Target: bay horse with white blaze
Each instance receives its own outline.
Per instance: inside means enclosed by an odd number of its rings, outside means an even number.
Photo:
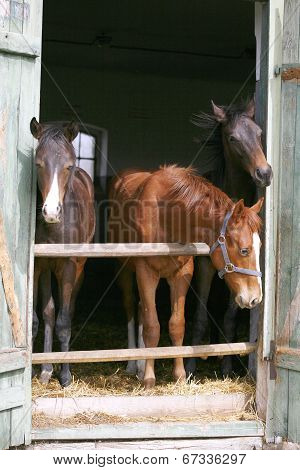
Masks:
[[[95,229],[94,195],[93,182],[85,171],[76,167],[76,157],[72,143],[79,131],[78,125],[72,122],[66,125],[61,129],[54,126],[40,124],[34,117],[30,124],[31,133],[38,141],[35,157],[39,193],[38,197],[36,231],[36,243],[88,243],[92,240]],[[67,257],[63,258],[48,258],[36,258],[34,274],[33,325],[33,343],[37,335],[39,322],[36,310],[39,294],[44,322],[44,352],[52,352],[53,335],[54,325],[61,347],[61,351],[68,351],[71,334],[71,322],[74,311],[76,298],[83,278],[83,271],[86,258]],[[69,364],[62,364],[59,377],[61,385],[65,387],[71,383],[71,376]],[[59,311],[55,322],[55,307],[51,282],[51,272],[55,275],[58,285]],[[52,375],[53,369],[52,364],[42,364],[40,377],[41,383],[48,383]]]
[[[202,141],[206,143],[206,152],[202,152],[199,156],[200,163],[199,167],[200,173],[206,177],[222,190],[235,201],[243,198],[247,206],[254,204],[257,199],[257,188],[262,188],[270,185],[272,178],[272,169],[266,159],[262,146],[261,135],[263,130],[254,122],[255,110],[255,104],[253,100],[229,106],[218,106],[211,102],[213,111],[209,114],[201,112],[192,116],[191,122],[203,130]],[[216,271],[208,257],[202,257],[196,259],[195,268],[196,278],[199,277],[197,284],[199,297],[193,321],[192,345],[202,344],[208,327],[208,318],[207,303],[210,290]],[[222,329],[226,341],[233,342],[235,338],[239,307],[235,301],[234,297],[230,295],[229,304],[224,313]],[[222,372],[224,376],[230,375],[232,371],[232,356],[226,356],[222,359],[221,366]],[[188,375],[194,374],[196,367],[196,358],[188,358],[186,362],[186,370]],[[211,340],[214,335],[213,342],[218,342],[218,334],[215,325],[211,322]],[[257,309],[251,315],[250,323],[257,329]],[[221,295],[218,291],[216,295]]]
[[[251,208],[245,207],[242,200],[234,204],[228,196],[205,179],[199,176],[190,168],[180,168],[174,165],[164,167],[152,172],[127,170],[113,181],[110,195],[111,203],[109,226],[111,242],[138,242],[142,243],[175,242],[184,243],[205,242],[212,248],[210,256],[214,267],[221,273],[232,292],[238,305],[251,308],[260,303],[262,299],[262,291],[258,260],[260,247],[259,231],[261,224],[258,214],[263,202],[262,198]],[[166,278],[170,286],[172,312],[169,322],[169,332],[173,346],[182,346],[185,328],[184,308],[186,296],[193,273],[193,256],[147,256],[132,258],[122,261],[135,271],[141,304],[141,320],[143,327],[143,338],[146,347],[157,347],[160,335],[160,326],[157,315],[155,299],[156,291],[160,278]],[[146,360],[144,383],[147,388],[155,385],[154,360]],[[186,375],[182,358],[175,358],[173,373],[175,379],[185,379]]]

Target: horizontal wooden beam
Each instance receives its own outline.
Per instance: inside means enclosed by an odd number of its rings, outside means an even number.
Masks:
[[[198,453],[203,450],[210,451],[214,449],[230,451],[245,450],[263,450],[263,436],[247,436],[249,437],[217,438],[183,439],[177,438],[173,440],[167,439],[155,440],[157,439],[145,440],[124,440],[109,442],[111,441],[88,441],[82,440],[81,442],[69,440],[66,442],[44,442],[38,441],[25,448],[28,450],[77,450],[106,450],[113,451],[117,449],[131,451],[143,450],[166,451],[171,449],[189,452]],[[297,444],[292,445],[297,446]]]
[[[113,362],[146,359],[160,359],[184,357],[182,358],[193,357],[222,356],[227,355],[243,355],[253,353],[256,349],[256,343],[241,342],[241,343],[216,344],[196,346],[166,347],[131,349],[105,350],[77,351],[42,353],[36,353],[32,354],[32,364],[53,363],[78,363],[101,362]]]
[[[193,417],[198,420],[205,414],[209,415],[228,416],[233,413],[241,412],[245,410],[251,398],[251,394],[239,393],[226,393],[216,392],[211,394],[205,393],[201,393],[197,395],[185,396],[181,395],[161,396],[93,396],[72,398],[66,397],[43,397],[35,398],[32,408],[32,413],[42,413],[47,416],[63,418],[74,416],[79,413],[103,413],[125,417],[160,417],[165,416],[178,418]]]
[[[190,422],[168,422],[158,423],[144,422],[117,424],[106,424],[76,427],[37,428],[32,430],[32,441],[43,440],[47,441],[52,440],[58,441],[61,440],[101,440],[138,439],[151,439],[194,438],[198,438],[252,436],[264,436],[264,426],[260,421],[251,421],[203,422],[200,421]]]
[[[136,257],[147,256],[167,256],[172,255],[176,256],[183,255],[189,256],[204,255],[209,255],[209,247],[204,243],[195,243],[183,245],[178,243],[119,243],[94,244],[36,244],[34,252],[36,257],[68,257],[72,256],[81,257],[128,257],[132,256]]]
[[[300,348],[292,348],[288,347],[278,346],[276,349],[276,354],[285,355],[295,356],[300,358]]]
[[[24,349],[11,348],[13,349],[1,350],[0,353],[0,373],[2,373],[20,369],[25,368],[28,363],[28,354],[26,350]]]
[[[22,34],[11,32],[0,32],[0,52],[3,52],[14,55],[19,55],[34,58],[41,56],[41,42],[39,38],[29,38]]]

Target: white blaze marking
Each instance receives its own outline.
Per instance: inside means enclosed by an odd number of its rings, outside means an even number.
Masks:
[[[48,216],[57,216],[57,208],[59,205],[59,190],[57,174],[57,170],[55,170],[55,171],[52,183],[48,194],[43,207],[47,206],[46,208],[46,212]]]
[[[259,271],[260,271],[260,238],[257,232],[256,232],[254,233],[253,234],[253,247],[256,259],[256,270]],[[262,292],[262,282],[261,277],[257,277],[260,289]]]

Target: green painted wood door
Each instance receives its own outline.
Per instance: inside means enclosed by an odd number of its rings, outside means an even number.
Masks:
[[[0,355],[0,449],[30,442],[31,426],[31,300],[32,285],[34,226],[34,182],[32,153],[33,141],[29,128],[30,119],[34,116],[38,116],[40,89],[40,63],[42,20],[42,0],[0,0],[0,180]],[[16,316],[21,325],[21,330],[16,334]],[[8,272],[11,264],[12,273]]]
[[[300,442],[300,79],[300,0],[285,0],[283,18],[280,34],[274,39],[282,43],[282,63],[274,64],[275,68],[271,72],[280,82],[281,89],[280,97],[276,97],[275,104],[280,124],[279,135],[279,161],[276,169],[278,185],[273,196],[273,218],[277,219],[273,227],[273,240],[278,240],[273,250],[270,254],[276,273],[276,278],[272,280],[275,287],[275,296],[272,333],[274,341],[274,357],[269,357],[275,364],[276,379],[272,370],[269,385],[270,392],[268,408],[267,435],[273,437],[279,436],[293,442]]]

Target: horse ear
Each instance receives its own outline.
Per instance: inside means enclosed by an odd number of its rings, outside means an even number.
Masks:
[[[264,201],[264,197],[262,197],[251,207],[251,211],[252,210],[258,214],[260,211],[263,205]]]
[[[63,124],[63,128],[64,134],[68,141],[71,142],[75,139],[78,134],[79,130],[79,125],[75,121],[71,121],[73,122]]]
[[[247,106],[245,114],[252,119],[254,119],[255,113],[255,100],[253,97],[249,102]]]
[[[38,122],[35,117],[33,117],[30,123],[30,129],[32,134],[36,139],[40,139],[41,136],[43,131],[43,125]]]
[[[212,109],[214,116],[217,121],[221,123],[226,121],[226,113],[223,108],[218,106],[214,104],[213,100],[211,100]]]
[[[240,219],[239,218],[243,212],[245,206],[244,205],[244,199],[240,199],[235,205],[233,213],[233,217],[236,219]]]

